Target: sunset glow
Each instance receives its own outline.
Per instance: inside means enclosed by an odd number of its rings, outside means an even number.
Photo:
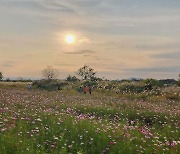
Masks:
[[[69,34],[65,36],[65,39],[66,43],[71,44],[75,43],[75,36],[71,34]]]
[[[41,78],[41,69],[47,66],[54,66],[61,72],[59,78],[65,79],[69,74],[73,74],[80,67],[85,64],[89,65],[98,70],[98,76],[110,79],[124,79],[132,77],[164,79],[162,78],[179,78],[180,54],[180,32],[179,28],[180,24],[180,0],[175,0],[171,1],[167,0],[147,1],[135,0],[72,0],[0,0],[0,17],[1,21],[0,26],[0,72],[3,72],[5,78],[16,78],[20,77],[27,78]]]

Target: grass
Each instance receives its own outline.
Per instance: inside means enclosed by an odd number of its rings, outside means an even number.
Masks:
[[[179,112],[180,107],[178,99],[172,100],[166,99],[162,96],[152,100],[150,99],[142,99],[138,96],[134,94],[134,97],[127,97],[125,93],[120,95],[113,93],[105,93],[97,91],[94,91],[92,95],[86,94],[80,94],[73,90],[67,91],[69,90],[50,92],[39,90],[34,90],[28,91],[24,84],[24,88],[16,86],[12,88],[4,86],[0,88],[0,153],[5,154],[37,154],[51,153],[74,154],[102,154],[128,153],[132,154],[141,153],[145,153],[149,154],[154,153],[165,153],[176,154],[180,149],[180,140],[179,123],[180,119]]]

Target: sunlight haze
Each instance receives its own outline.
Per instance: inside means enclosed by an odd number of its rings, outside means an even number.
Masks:
[[[58,69],[60,73],[59,78],[65,78],[70,74],[74,75],[79,68],[86,64],[92,67],[98,72],[96,76],[112,79],[121,79],[133,77],[144,78],[155,78],[159,79],[166,78],[172,78],[177,79],[180,72],[180,42],[180,0],[0,0],[0,71],[2,71],[5,77],[16,77],[41,78],[41,70],[48,66],[52,66]]]

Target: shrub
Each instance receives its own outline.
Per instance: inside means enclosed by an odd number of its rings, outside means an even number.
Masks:
[[[69,75],[66,79],[66,81],[70,82],[74,82],[81,81],[75,76],[73,76]]]
[[[177,81],[177,84],[180,88],[180,79]]]
[[[96,86],[97,84],[98,83],[94,81],[90,81],[88,80],[84,82],[83,85],[86,86],[90,86],[88,85],[92,86]]]
[[[62,90],[68,83],[67,82],[63,82],[56,80],[50,80],[52,79],[48,80],[46,80],[42,79],[44,80],[34,81],[32,85],[40,89],[49,90],[51,91],[56,90]]]

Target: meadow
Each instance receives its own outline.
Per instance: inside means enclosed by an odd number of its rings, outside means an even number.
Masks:
[[[157,154],[162,153],[175,154],[180,151],[180,133],[179,129],[180,115],[180,102],[179,87],[171,87],[138,93],[134,92],[124,92],[118,91],[114,88],[110,90],[109,86],[102,88],[104,83],[100,84],[98,88],[94,89],[92,94],[83,94],[72,88],[74,85],[69,88],[65,88],[59,91],[50,91],[33,88],[30,90],[27,89],[27,83],[0,83],[0,154],[43,154],[47,153],[60,154],[139,154],[137,153]]]

